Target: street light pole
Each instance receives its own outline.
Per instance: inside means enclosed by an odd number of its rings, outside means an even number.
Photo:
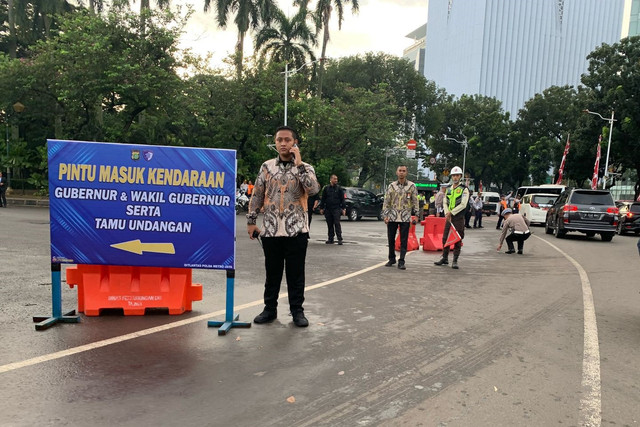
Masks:
[[[463,172],[463,176],[466,169],[466,153],[468,145],[467,137],[463,135],[465,140],[461,141],[460,141],[454,138],[448,137],[445,134],[444,137],[446,139],[451,140],[463,145],[464,149],[463,154],[463,166],[462,168]]]
[[[10,186],[9,169],[9,133],[8,114],[6,110],[5,112],[5,117],[6,139],[6,150],[7,158],[6,156],[7,166],[6,176],[7,182],[7,188],[11,187]]]
[[[610,119],[604,117],[599,113],[591,111],[587,109],[582,111],[589,114],[596,115],[605,121],[609,122],[609,132],[607,152],[605,166],[603,189],[606,189],[608,175],[609,157],[612,138],[612,130],[614,121],[616,121],[614,118],[614,110],[612,110]]]

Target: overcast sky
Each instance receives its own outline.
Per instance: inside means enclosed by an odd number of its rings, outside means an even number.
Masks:
[[[402,56],[403,50],[413,43],[410,39],[405,38],[405,35],[427,22],[428,0],[359,0],[360,12],[354,15],[349,4],[345,12],[341,31],[337,27],[337,16],[333,16],[330,29],[331,39],[327,48],[327,57],[334,58],[368,52],[382,52]],[[221,65],[223,59],[232,53],[237,39],[237,33],[230,18],[231,23],[225,31],[216,26],[213,11],[203,12],[204,0],[172,0],[171,5],[192,5],[195,11],[187,26],[186,31],[181,40],[181,46],[191,48],[193,52],[203,56],[211,52],[213,59],[213,65]],[[297,9],[291,6],[293,0],[277,0],[280,6],[289,16],[294,15]],[[250,55],[253,51],[253,33],[245,43],[245,55]],[[319,57],[320,46],[316,52]],[[311,7],[316,3],[312,0]],[[216,0],[210,0],[213,5]]]

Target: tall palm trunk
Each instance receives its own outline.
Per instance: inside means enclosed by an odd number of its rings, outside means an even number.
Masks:
[[[238,34],[238,38],[236,46],[235,57],[234,59],[236,67],[236,75],[238,80],[242,77],[243,63],[243,50],[244,44],[245,32],[239,31]]]
[[[323,18],[323,38],[319,68],[318,73],[318,92],[317,94],[318,98],[322,98],[322,91],[324,75],[324,59],[326,54],[326,50],[329,40],[329,24],[331,12],[332,7],[329,7]]]
[[[10,58],[17,59],[17,46],[16,23],[16,19],[15,0],[8,0],[8,13],[9,35],[8,46]]]

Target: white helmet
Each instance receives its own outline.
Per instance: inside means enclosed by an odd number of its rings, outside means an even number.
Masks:
[[[456,166],[452,168],[450,172],[451,175],[462,175],[463,173],[463,172],[461,168],[457,166]]]

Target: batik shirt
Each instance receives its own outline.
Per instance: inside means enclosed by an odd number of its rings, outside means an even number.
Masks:
[[[389,222],[411,222],[411,216],[418,211],[419,207],[417,196],[417,190],[415,184],[410,181],[405,181],[404,186],[397,181],[390,184],[385,195],[382,214],[383,218],[389,218]]]
[[[299,234],[309,232],[307,210],[307,197],[317,194],[319,190],[319,184],[312,166],[304,162],[299,166],[295,166],[293,161],[283,161],[278,157],[263,163],[254,185],[253,193],[250,200],[247,221],[248,225],[255,225],[260,211],[264,207],[262,237],[293,237]]]

